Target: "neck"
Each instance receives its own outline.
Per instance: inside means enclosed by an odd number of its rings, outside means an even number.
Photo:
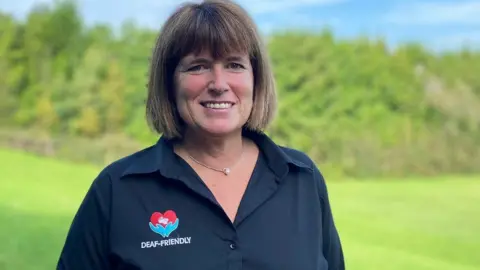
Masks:
[[[238,161],[242,154],[244,145],[243,144],[242,131],[236,132],[227,136],[216,136],[201,134],[194,131],[186,131],[181,144],[183,149],[196,160],[206,165],[218,168],[230,167],[231,166]]]

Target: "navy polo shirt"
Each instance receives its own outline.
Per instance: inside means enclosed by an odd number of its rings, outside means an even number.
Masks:
[[[115,162],[106,167],[93,182],[73,220],[58,262],[57,269],[74,270],[140,269],[145,270],[163,269],[200,270],[336,270],[345,269],[342,249],[332,215],[325,183],[321,174],[309,157],[296,150],[278,146],[265,134],[246,132],[245,136],[250,137],[260,148],[259,157],[233,223],[224,212],[212,194],[190,166],[173,151],[172,143],[163,137],[154,145]]]

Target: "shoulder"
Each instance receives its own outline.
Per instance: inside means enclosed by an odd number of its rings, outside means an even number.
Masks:
[[[297,149],[292,148],[284,146],[279,146],[280,150],[293,162],[296,164],[294,165],[300,166],[307,167],[313,170],[313,166],[314,168],[316,166],[313,160],[304,152]]]
[[[152,165],[152,158],[155,156],[154,151],[154,146],[150,146],[145,148],[144,148],[125,156],[119,158],[115,160],[103,167],[99,174],[97,178],[102,179],[108,178],[111,180],[115,180],[119,179],[128,174],[136,170],[141,170],[146,171],[153,170]]]
[[[322,194],[326,192],[326,183],[323,175],[321,171],[313,159],[309,155],[302,151],[293,148],[282,146],[278,146],[284,154],[291,159],[291,160],[296,166],[300,166],[309,169],[311,178],[315,183],[315,184]]]
[[[139,165],[143,165],[145,166],[151,163],[154,156],[154,146],[149,146],[131,154],[118,159],[107,165],[105,169],[106,169],[111,173],[113,177],[120,177],[128,172],[133,167]],[[150,160],[150,162],[147,161]]]

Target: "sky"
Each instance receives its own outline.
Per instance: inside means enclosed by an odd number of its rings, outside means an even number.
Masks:
[[[480,50],[480,0],[300,0],[236,0],[241,5],[247,9],[257,23],[261,31],[266,34],[276,31],[287,29],[321,30],[328,26],[338,38],[354,38],[359,36],[380,37],[393,47],[401,43],[412,41],[420,42],[427,47],[434,50],[454,50],[466,45]],[[183,0],[77,0],[82,14],[86,23],[90,25],[100,22],[110,24],[115,27],[119,26],[126,20],[134,20],[138,25],[155,29],[159,29],[166,18]],[[0,0],[0,11],[12,13],[21,20],[35,3],[44,2],[50,3],[54,0]],[[190,0],[195,3],[201,0]]]

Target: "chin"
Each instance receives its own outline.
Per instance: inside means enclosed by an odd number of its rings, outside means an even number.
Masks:
[[[240,128],[234,127],[201,127],[201,129],[207,133],[218,136],[224,135],[228,135],[240,130]]]
[[[208,123],[210,124],[204,123],[203,125],[199,125],[198,128],[204,132],[214,135],[218,136],[231,134],[241,130],[241,126],[237,125],[232,125],[232,123]]]

